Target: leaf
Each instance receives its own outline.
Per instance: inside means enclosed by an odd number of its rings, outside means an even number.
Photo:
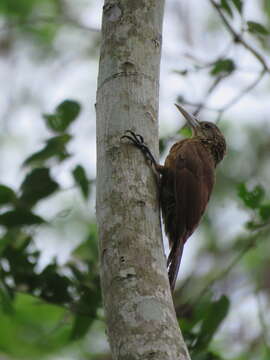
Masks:
[[[72,283],[70,279],[66,276],[58,273],[57,270],[57,263],[51,263],[44,269],[40,275],[39,279],[40,283],[40,296],[44,299],[48,301],[59,304],[65,304],[71,302],[72,296],[70,290]]]
[[[17,293],[14,302],[14,311],[11,318],[11,316],[0,311],[0,338],[1,358],[18,359],[42,359],[52,357],[58,351],[62,351],[67,344],[67,340],[70,332],[70,322],[66,315],[66,309],[40,301],[37,296],[33,296]]]
[[[179,132],[179,134],[185,137],[186,138],[190,138],[192,135],[192,131],[190,127],[186,126],[185,126],[181,128]]]
[[[2,225],[6,227],[6,228],[10,228],[22,226],[33,225],[41,224],[45,222],[42,218],[25,209],[14,209],[16,210],[9,211],[4,213],[0,215],[0,225]]]
[[[73,326],[71,334],[71,340],[77,340],[83,337],[88,331],[94,319],[93,318],[88,316],[83,316],[80,315],[76,316]]]
[[[159,152],[162,157],[164,150],[165,152],[166,147],[166,143],[167,143],[165,138],[160,138],[159,141]]]
[[[91,283],[92,287],[82,286],[80,290],[81,296],[79,300],[75,306],[75,308],[79,309],[80,315],[76,317],[72,328],[71,335],[71,340],[76,340],[84,336],[89,329],[93,322],[96,318],[96,314],[98,309],[101,305],[101,293],[99,283],[96,278],[96,282],[92,284]]]
[[[269,219],[270,217],[270,205],[269,203],[267,204],[261,205],[259,209],[259,214],[262,219],[263,220],[265,221]]]
[[[58,105],[56,109],[54,114],[43,114],[43,117],[46,121],[48,128],[54,131],[59,133],[66,131],[67,129],[71,124],[78,116],[80,112],[81,108],[80,104],[78,102],[71,100],[66,100],[59,105]]]
[[[205,316],[199,333],[195,347],[197,350],[206,348],[212,339],[216,332],[218,328],[226,316],[228,312],[230,303],[227,297],[223,295],[220,299],[211,303]]]
[[[240,183],[242,184],[238,184],[237,188],[238,190],[238,195],[242,200],[247,207],[253,209],[255,209],[259,207],[264,197],[265,193],[264,189],[263,187],[259,185],[255,186],[253,190],[249,191],[244,183]]]
[[[71,156],[67,153],[66,148],[67,143],[71,140],[72,136],[69,134],[61,134],[63,135],[56,136],[50,139],[46,142],[46,146],[41,150],[35,153],[30,156],[24,161],[24,165],[32,165],[36,163],[41,164],[42,164],[48,159],[53,157],[57,157],[58,161],[64,161],[67,157]]]
[[[20,198],[21,201],[31,207],[36,204],[39,200],[49,196],[56,191],[59,187],[57,183],[50,177],[50,169],[43,167],[45,168],[36,168],[29,173],[26,177],[21,186],[22,194]]]
[[[236,68],[234,63],[232,59],[226,58],[228,59],[220,59],[214,63],[213,67],[210,73],[212,74],[210,75],[217,75],[221,73],[228,74],[232,73],[235,69]]]
[[[243,1],[241,0],[232,0],[233,3],[236,8],[239,12],[241,15],[243,8]]]
[[[229,4],[227,0],[221,0],[220,7],[226,11],[230,17],[233,17],[233,13]]]
[[[81,165],[77,165],[75,169],[72,172],[74,179],[79,186],[84,197],[87,199],[89,194],[89,181],[87,177],[86,173],[84,169]]]
[[[16,200],[16,195],[14,191],[10,188],[4,185],[0,185],[0,205],[2,205],[12,203]]]
[[[0,305],[1,309],[4,313],[11,314],[13,311],[12,299],[6,287],[3,283],[0,283]]]
[[[257,22],[251,21],[247,21],[248,29],[249,32],[255,34],[263,35],[267,35],[269,34],[269,30],[263,25]]]

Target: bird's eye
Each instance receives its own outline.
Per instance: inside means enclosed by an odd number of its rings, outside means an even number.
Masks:
[[[206,129],[210,129],[211,127],[211,125],[206,123],[205,125],[204,123],[204,128]]]

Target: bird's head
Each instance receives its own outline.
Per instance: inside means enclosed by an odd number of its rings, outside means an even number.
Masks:
[[[223,135],[217,126],[211,122],[205,121],[200,122],[194,115],[188,113],[181,105],[175,104],[177,108],[182,114],[192,129],[193,137],[199,138],[202,142],[209,146],[210,150],[211,150],[216,161],[216,163],[220,162],[223,158],[226,152],[226,143],[225,139]]]

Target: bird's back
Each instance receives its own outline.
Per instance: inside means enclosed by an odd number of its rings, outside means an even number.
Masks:
[[[214,183],[214,172],[215,166],[213,158],[210,152],[199,139],[193,138],[180,141],[173,145],[165,161],[165,166],[163,175],[161,181],[161,205],[165,230],[169,238],[170,247],[182,237],[184,237],[184,241],[190,236],[198,225],[209,199]]]

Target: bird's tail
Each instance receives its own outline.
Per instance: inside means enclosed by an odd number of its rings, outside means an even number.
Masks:
[[[183,252],[184,245],[185,239],[184,237],[181,237],[180,240],[174,242],[169,254],[167,261],[168,275],[171,289],[172,293],[174,290],[177,277],[179,270],[180,265]]]

